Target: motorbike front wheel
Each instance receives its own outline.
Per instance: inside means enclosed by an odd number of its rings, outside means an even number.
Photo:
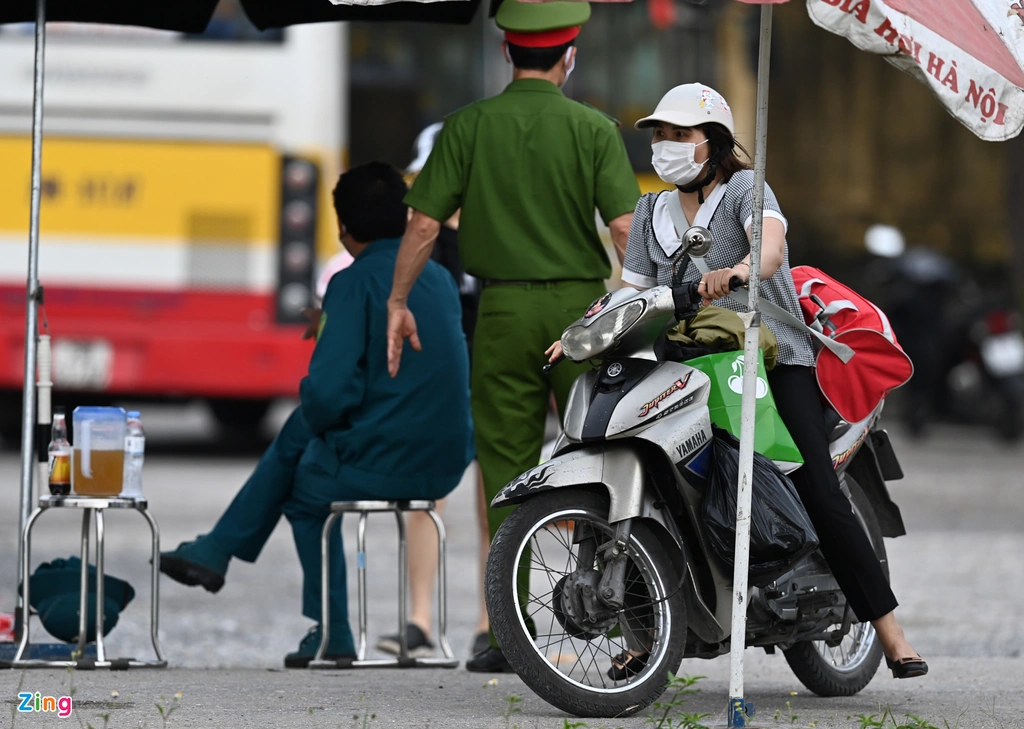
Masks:
[[[625,550],[625,601],[621,610],[598,610],[582,596],[592,594],[609,565],[608,552],[601,550],[613,540],[616,526],[607,522],[608,499],[599,494],[580,489],[560,489],[537,496],[517,508],[498,529],[490,548],[485,577],[485,595],[491,625],[507,660],[526,684],[542,698],[565,712],[584,717],[622,717],[638,712],[656,700],[666,688],[669,673],[677,670],[682,658],[687,631],[685,607],[675,567],[661,542],[643,520],[634,520]],[[607,673],[618,656],[634,655],[623,674],[613,677]]]

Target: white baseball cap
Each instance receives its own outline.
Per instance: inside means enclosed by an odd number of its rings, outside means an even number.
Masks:
[[[429,156],[437,136],[440,132],[443,126],[443,122],[438,122],[423,129],[417,137],[414,143],[416,157],[407,167],[405,171],[407,175],[417,174],[423,169]]]
[[[640,129],[663,122],[682,127],[692,127],[711,122],[719,123],[727,129],[731,134],[735,134],[733,116],[730,108],[723,96],[707,85],[696,83],[678,85],[666,93],[659,102],[655,110],[651,115],[641,119],[635,123],[635,128]]]

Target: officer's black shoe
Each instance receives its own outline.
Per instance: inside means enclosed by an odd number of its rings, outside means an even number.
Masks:
[[[476,655],[486,650],[490,645],[490,637],[488,631],[480,631],[474,637],[470,653],[471,657]]]
[[[484,650],[466,662],[466,669],[471,672],[488,673],[513,673],[515,672],[500,649],[489,646]]]

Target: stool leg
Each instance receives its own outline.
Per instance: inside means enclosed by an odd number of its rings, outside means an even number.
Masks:
[[[96,640],[97,662],[106,662],[103,631],[105,606],[104,583],[104,546],[105,528],[103,510],[98,508],[95,514],[96,536],[97,576],[96,603]]]
[[[435,510],[429,509],[428,514],[434,523],[438,536],[439,559],[438,564],[438,621],[439,629],[438,640],[444,655],[447,659],[454,659],[454,654],[449,644],[447,633],[447,591],[446,568],[446,531],[442,520]]]
[[[30,516],[26,523],[22,535],[23,555],[22,573],[24,577],[22,588],[21,623],[21,633],[19,646],[13,660],[17,662],[22,660],[29,642],[30,602],[30,594],[29,590],[31,557],[30,558],[31,532],[32,526],[43,510],[37,508]]]
[[[159,642],[158,636],[159,616],[159,575],[160,557],[159,542],[160,542],[158,525],[148,510],[141,510],[142,514],[149,524],[151,531],[152,541],[151,596],[151,639],[156,657],[159,662],[165,662]]]
[[[407,541],[403,513],[396,509],[395,514],[397,523],[399,542],[398,565],[398,593],[399,601],[398,616],[399,620],[398,631],[400,650],[400,661],[408,661],[408,637],[406,627],[408,620],[406,594],[408,577],[407,554]]]
[[[79,633],[77,647],[80,659],[84,655],[87,635],[88,579],[89,537],[91,509],[83,509],[83,518],[81,540],[81,564],[80,587],[80,606]]]
[[[359,630],[357,650],[357,660],[362,661],[366,659],[367,641],[367,598],[366,571],[367,567],[366,550],[366,532],[367,512],[361,512],[357,528],[357,573],[358,607],[359,613],[358,618]]]
[[[321,544],[321,617],[320,621],[321,629],[321,641],[313,660],[321,662],[326,654],[330,639],[330,598],[329,591],[330,569],[330,535],[333,527],[341,513],[331,513],[326,520],[322,531]]]

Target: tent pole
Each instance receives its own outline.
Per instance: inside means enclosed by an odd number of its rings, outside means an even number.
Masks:
[[[37,11],[35,33],[34,84],[33,101],[31,192],[28,269],[26,296],[26,321],[21,462],[21,484],[19,526],[19,537],[23,532],[33,503],[34,439],[36,423],[36,382],[38,311],[41,295],[38,276],[42,141],[44,66],[46,27],[46,0],[37,0]],[[19,585],[28,577],[23,573],[22,544],[19,538]]]
[[[750,314],[744,315],[746,325],[745,340],[737,510],[732,617],[730,685],[728,715],[728,726],[744,727],[754,708],[744,700],[744,668],[743,664],[748,596],[749,541],[756,411],[759,334],[761,319],[758,297],[760,279],[767,135],[769,69],[773,5],[761,5],[756,111],[753,206],[749,301]]]

